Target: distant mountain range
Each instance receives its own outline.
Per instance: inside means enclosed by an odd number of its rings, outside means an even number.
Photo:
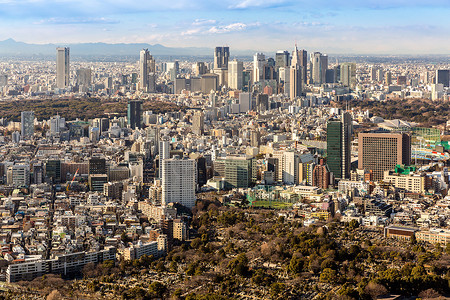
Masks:
[[[42,56],[55,55],[56,51],[56,47],[70,47],[71,56],[138,56],[141,49],[148,48],[152,55],[161,56],[213,56],[214,51],[212,48],[200,47],[194,47],[176,48],[168,47],[158,44],[133,43],[129,44],[123,43],[114,44],[104,43],[85,43],[63,44],[30,44],[16,41],[13,39],[8,39],[0,42],[0,56]],[[245,56],[252,55],[253,51],[237,51],[233,50],[233,55]]]

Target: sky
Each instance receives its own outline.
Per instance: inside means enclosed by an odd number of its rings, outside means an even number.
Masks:
[[[170,47],[202,47],[229,46],[232,55],[233,49],[267,52],[292,49],[296,42],[299,48],[333,54],[450,54],[450,0],[434,0],[429,2],[421,0],[337,0],[333,1],[317,0],[172,0],[165,1],[156,0],[0,0],[0,40],[12,38],[18,41],[30,43],[78,43],[89,42],[161,44]]]

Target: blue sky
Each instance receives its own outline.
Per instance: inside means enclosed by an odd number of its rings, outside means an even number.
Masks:
[[[450,54],[450,0],[434,0],[430,5],[427,1],[409,0],[358,0],[315,1],[293,0],[171,0],[167,1],[145,0],[80,0],[76,1],[62,0],[0,0],[0,41],[9,38],[30,43],[65,43],[88,42],[128,43],[143,42],[153,44],[157,43],[173,47],[212,47],[226,44],[232,49],[270,51],[281,49],[291,49],[296,41],[300,48],[328,53],[391,54]]]

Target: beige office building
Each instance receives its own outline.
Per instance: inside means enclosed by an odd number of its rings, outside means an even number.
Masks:
[[[373,171],[373,179],[376,181],[382,180],[384,175],[384,171],[393,169],[398,164],[410,165],[411,159],[411,138],[409,134],[403,133],[359,133],[359,139],[358,143],[359,147],[358,156],[358,168]]]

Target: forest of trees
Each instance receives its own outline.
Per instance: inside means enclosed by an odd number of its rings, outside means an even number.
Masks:
[[[372,114],[389,120],[394,119],[400,119],[418,123],[423,127],[431,127],[445,123],[450,117],[450,102],[440,101],[432,101],[425,99],[397,99],[393,100],[382,101],[362,100],[364,101],[356,100],[350,101],[348,105],[352,108],[357,108],[363,110],[369,110]],[[348,103],[335,103],[343,109]]]
[[[77,118],[81,120],[86,120],[99,117],[105,117],[109,114],[113,114],[119,116],[126,116],[127,110],[127,101],[123,100],[114,102],[110,101],[105,101],[96,98],[80,99],[57,99],[35,100],[0,102],[0,109],[2,116],[8,120],[16,121],[20,121],[20,115],[22,111],[34,111],[35,117],[39,120],[48,119],[52,116],[59,114],[67,120],[73,120]],[[152,101],[144,101],[143,105],[143,109],[152,111],[156,114],[174,111],[178,111],[183,108],[169,102],[150,100]]]
[[[22,283],[29,290],[33,287],[41,287],[47,294],[56,288],[62,294],[83,297],[87,295],[101,299],[119,298],[126,299],[235,299],[240,293],[259,299],[308,299],[314,297],[318,299],[374,299],[378,296],[390,293],[408,296],[433,297],[450,295],[450,246],[419,244],[415,241],[409,242],[395,242],[383,238],[382,232],[361,227],[356,223],[341,223],[336,219],[311,227],[303,227],[300,219],[286,219],[273,211],[222,207],[218,204],[204,202],[196,207],[191,225],[198,233],[191,242],[179,243],[164,258],[144,257],[134,261],[108,262],[98,265],[88,264],[83,271],[84,279],[63,285],[61,280],[52,276],[35,279],[32,284]]]

